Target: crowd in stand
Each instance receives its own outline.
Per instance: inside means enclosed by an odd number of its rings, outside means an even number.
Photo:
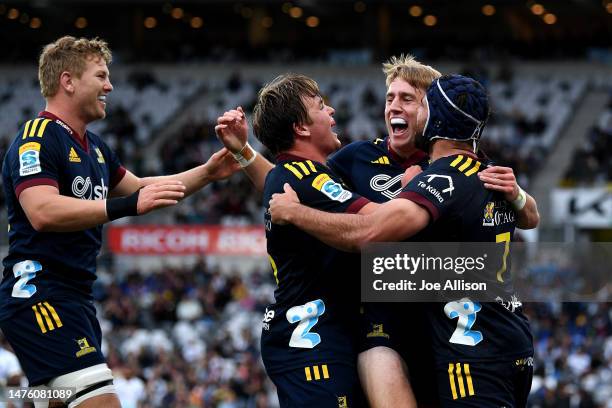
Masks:
[[[567,185],[603,185],[607,183],[612,183],[612,96],[611,93],[606,109],[601,113],[597,122],[591,129],[584,143],[575,152],[571,163],[565,175],[565,179],[564,183]]]

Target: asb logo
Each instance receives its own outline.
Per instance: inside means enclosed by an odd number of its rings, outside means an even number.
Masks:
[[[40,158],[40,144],[36,142],[30,142],[26,143],[19,148],[19,158],[20,168],[19,173],[21,177],[26,176],[38,173],[42,171],[41,167]]]
[[[375,191],[380,193],[384,196],[390,199],[394,198],[402,191],[401,180],[403,174],[400,174],[392,178],[386,174],[378,174],[373,177],[370,181],[370,188]]]
[[[105,184],[103,179],[101,179],[101,185],[92,185],[91,177],[84,178],[80,176],[76,176],[73,180],[71,188],[73,195],[78,198],[89,200],[103,200],[107,198],[108,194],[108,188]]]
[[[312,185],[314,188],[320,191],[332,200],[340,202],[344,202],[352,197],[352,192],[344,190],[342,186],[338,183],[333,181],[329,175],[323,173],[318,176],[313,180]]]

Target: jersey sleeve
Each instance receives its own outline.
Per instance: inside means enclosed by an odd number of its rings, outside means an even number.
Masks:
[[[441,216],[450,214],[456,206],[459,199],[458,188],[460,188],[459,184],[462,180],[458,177],[462,174],[454,171],[437,169],[435,174],[431,171],[425,171],[416,176],[408,185],[403,188],[398,198],[411,200],[425,208],[429,213],[433,221],[437,220]]]
[[[296,192],[302,204],[324,211],[331,212],[356,213],[370,201],[367,199],[349,190],[336,175],[323,166],[309,160],[281,164],[289,174],[289,183]]]
[[[39,185],[49,185],[58,187],[60,168],[62,164],[57,134],[50,119],[38,118],[26,122],[24,126],[19,132],[15,143],[7,154],[7,158],[10,170],[10,176],[13,182],[14,190],[17,197],[27,188]]]
[[[109,168],[110,182],[110,190],[117,186],[126,174],[126,170],[116,153],[101,139],[99,137],[97,140],[97,145],[100,147],[93,147],[98,150],[96,150],[96,154],[98,157],[98,161],[107,163]]]

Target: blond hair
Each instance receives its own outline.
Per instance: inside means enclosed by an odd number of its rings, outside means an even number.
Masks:
[[[79,79],[85,70],[87,58],[101,58],[109,65],[112,60],[112,55],[107,43],[103,40],[96,38],[92,39],[80,38],[78,39],[71,36],[65,36],[45,46],[39,58],[39,70],[38,74],[42,95],[46,98],[54,96],[58,92],[59,86],[59,80],[62,72],[68,71]]]
[[[393,56],[383,64],[383,71],[386,76],[386,83],[387,87],[397,78],[404,80],[416,88],[427,89],[432,82],[441,76],[441,73],[429,65],[425,65],[416,60],[412,55],[402,53],[399,57]]]

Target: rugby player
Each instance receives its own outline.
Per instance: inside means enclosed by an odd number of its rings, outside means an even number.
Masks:
[[[490,112],[487,95],[483,87],[472,79],[458,75],[449,75],[435,80],[427,90],[425,101],[417,110],[417,128],[424,128],[420,141],[429,152],[431,163],[427,169],[413,178],[396,199],[389,201],[366,215],[344,215],[325,213],[301,205],[296,194],[287,184],[284,188],[286,193],[274,195],[269,204],[273,223],[290,223],[339,249],[358,250],[367,242],[410,240],[416,241],[501,242],[509,244],[521,215],[507,203],[502,194],[485,189],[477,174],[485,164],[476,154],[479,140]],[[526,405],[533,372],[533,348],[531,330],[518,302],[480,302],[462,298],[445,303],[422,303],[430,328],[440,405],[444,407],[491,406],[521,407]],[[503,214],[500,222],[482,222],[493,212]],[[508,284],[493,278],[489,280],[508,293]],[[520,203],[512,203],[516,208],[526,205],[523,197]],[[366,208],[377,204],[370,203]]]
[[[153,210],[177,204],[182,198],[214,180],[229,176],[239,169],[228,151],[218,152],[205,164],[172,176],[139,178],[123,167],[118,157],[99,136],[87,130],[87,124],[106,116],[107,95],[113,90],[107,65],[111,62],[111,53],[105,41],[65,36],[46,46],[40,55],[39,76],[41,91],[46,100],[45,110],[20,128],[5,157],[2,170],[9,222],[9,252],[3,261],[4,274],[0,289],[0,327],[16,354],[31,386],[72,387],[76,393],[63,400],[69,407],[119,407],[120,403],[115,393],[112,374],[101,351],[101,329],[95,315],[91,286],[96,278],[96,258],[101,248],[102,224],[118,218],[145,214]],[[48,406],[49,402],[35,402],[36,407]]]

